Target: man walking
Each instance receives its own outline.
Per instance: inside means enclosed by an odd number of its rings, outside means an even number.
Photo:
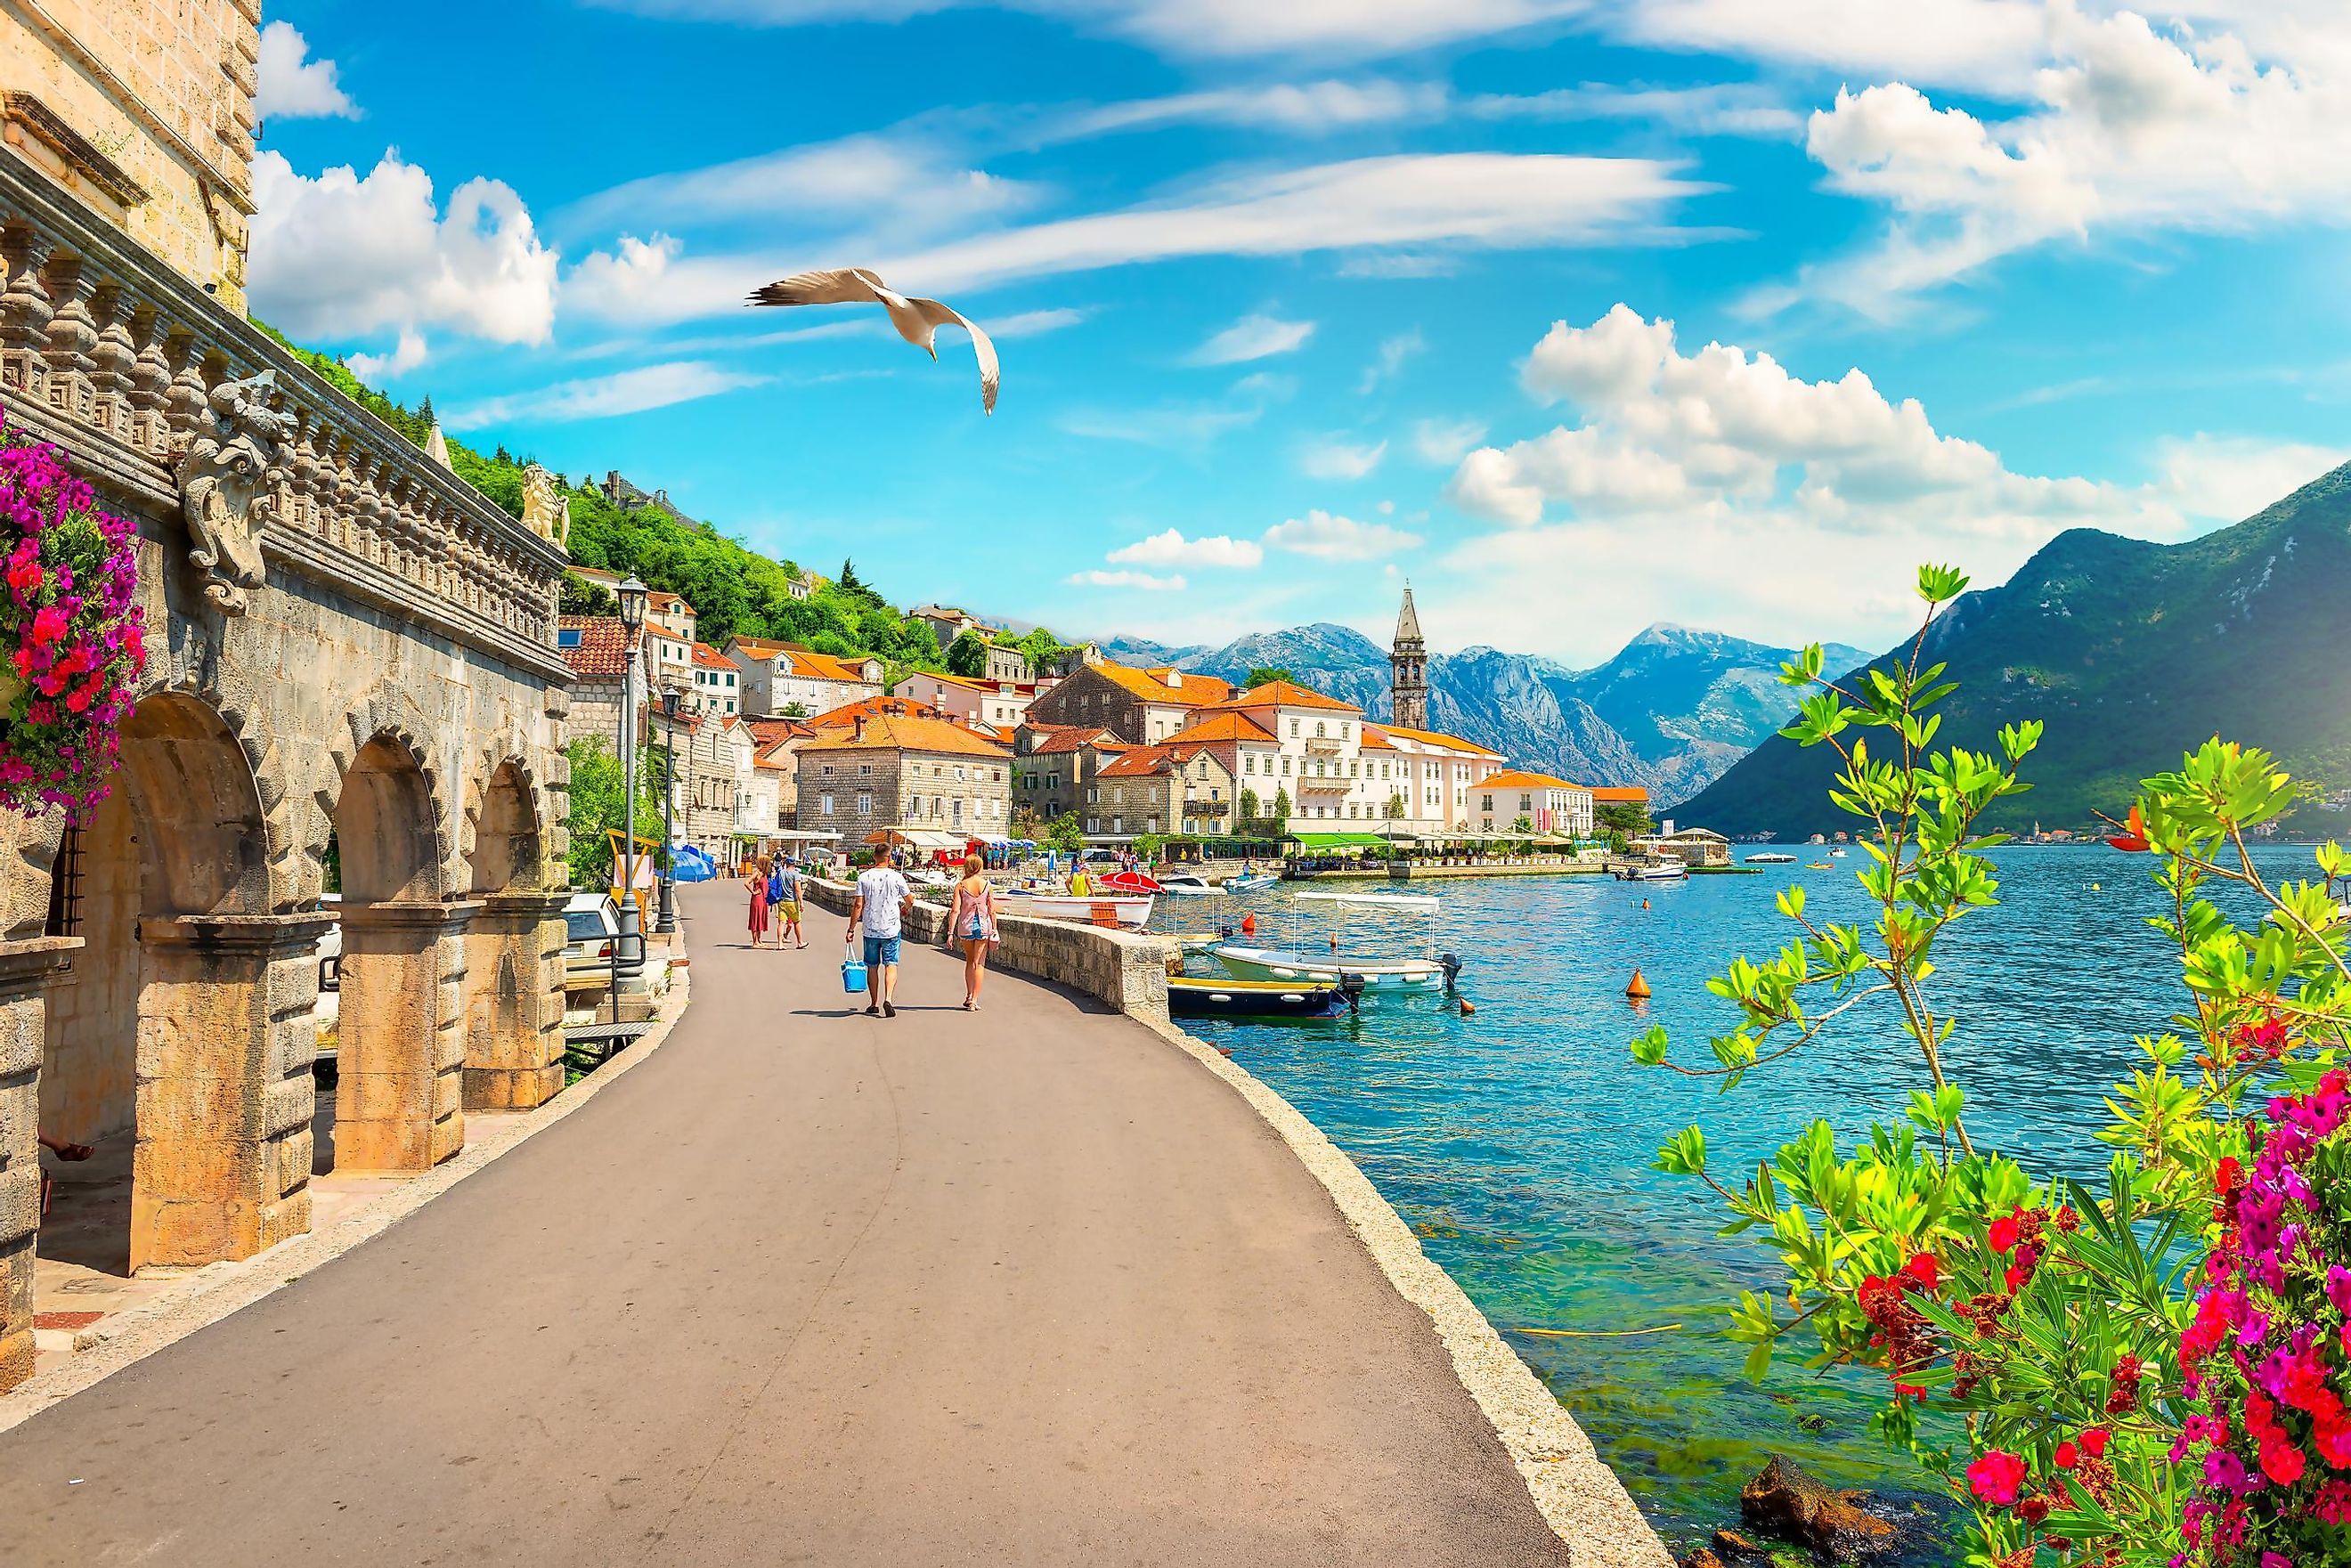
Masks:
[[[895,1018],[893,998],[900,958],[904,919],[912,913],[913,900],[910,884],[893,865],[887,847],[878,847],[872,852],[870,868],[858,876],[846,941],[852,946],[862,936],[862,958],[868,973],[868,1004],[865,1014]]]

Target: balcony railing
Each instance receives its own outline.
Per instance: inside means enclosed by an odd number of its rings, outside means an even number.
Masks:
[[[552,649],[557,589],[566,559],[551,486],[535,497],[543,528],[527,528],[341,393],[253,325],[231,313],[5,149],[0,149],[0,392],[11,422],[59,444],[102,490],[142,502],[149,516],[182,517],[207,599],[235,615],[277,566],[562,675]]]
[[[1195,817],[1223,817],[1232,809],[1232,802],[1224,800],[1186,796],[1183,802],[1184,814]]]

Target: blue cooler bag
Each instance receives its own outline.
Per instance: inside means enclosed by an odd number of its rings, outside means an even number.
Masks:
[[[842,982],[845,992],[853,994],[865,992],[867,988],[867,970],[865,965],[855,959],[844,959],[841,965]]]

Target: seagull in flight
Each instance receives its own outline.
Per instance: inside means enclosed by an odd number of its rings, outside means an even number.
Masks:
[[[902,337],[936,359],[935,332],[942,326],[961,327],[970,334],[979,371],[984,411],[992,414],[1000,382],[998,360],[990,338],[977,325],[946,304],[934,299],[906,297],[890,288],[874,273],[862,268],[840,268],[801,272],[760,287],[747,298],[750,305],[777,307],[858,303],[881,304]]]

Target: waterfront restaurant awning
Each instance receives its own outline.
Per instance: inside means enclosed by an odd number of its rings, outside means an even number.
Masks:
[[[960,850],[966,847],[967,841],[960,835],[935,830],[892,827],[875,830],[863,841],[870,845],[895,844],[914,848],[934,850]]]
[[[1335,833],[1305,833],[1290,835],[1291,839],[1304,848],[1311,850],[1327,850],[1351,848],[1385,847],[1387,840],[1380,834],[1365,832],[1339,832]]]

